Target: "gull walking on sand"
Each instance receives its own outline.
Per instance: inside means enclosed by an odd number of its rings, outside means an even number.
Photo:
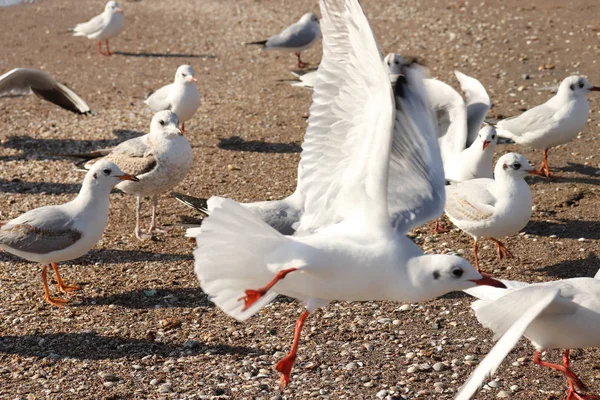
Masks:
[[[307,309],[297,321],[292,349],[276,366],[281,375],[280,385],[287,386],[297,353],[303,325],[310,312],[335,300],[388,300],[404,302],[424,301],[452,291],[465,289],[480,284],[501,285],[497,280],[480,275],[464,258],[448,255],[425,255],[405,234],[417,221],[434,218],[441,213],[444,202],[444,180],[441,161],[419,67],[407,66],[393,88],[373,34],[357,0],[321,0],[320,5],[323,17],[323,60],[320,67],[301,158],[299,188],[305,199],[305,206],[295,235],[285,237],[242,206],[229,199],[213,197],[207,202],[210,214],[201,227],[189,230],[188,235],[196,237],[198,247],[194,252],[196,273],[203,289],[223,311],[239,320],[246,320],[274,299],[278,293],[297,298],[306,304]]]
[[[126,174],[115,164],[106,160],[95,164],[86,174],[79,193],[75,199],[62,205],[41,207],[30,211],[3,224],[0,229],[0,248],[26,260],[43,264],[42,278],[44,289],[44,300],[48,303],[60,307],[69,301],[51,297],[47,281],[47,272],[49,265],[54,269],[60,292],[69,293],[81,288],[77,285],[65,285],[59,273],[57,263],[81,257],[94,247],[101,238],[108,220],[109,202],[109,195],[113,187],[120,182],[129,181],[134,183],[139,180],[132,175]]]
[[[98,50],[99,54],[108,56],[112,55],[109,48],[109,40],[117,36],[122,30],[124,23],[123,11],[117,2],[111,0],[106,3],[104,11],[87,22],[78,24],[72,29],[74,36],[84,36],[90,39],[98,40]],[[105,41],[106,47],[106,54],[102,50],[102,41]]]

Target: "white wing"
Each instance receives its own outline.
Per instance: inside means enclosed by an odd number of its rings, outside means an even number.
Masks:
[[[438,123],[438,143],[440,148],[442,159],[447,162],[466,148],[467,138],[467,115],[466,106],[463,99],[458,92],[448,85],[438,80],[432,79],[426,79],[425,84],[430,104]]]
[[[153,93],[144,101],[150,108],[154,112],[158,112],[164,110],[170,110],[171,106],[168,100],[168,97],[172,84],[168,84],[160,88]]]
[[[497,123],[496,128],[497,126],[499,136],[511,138],[521,136],[525,134],[548,129],[553,124],[558,126],[558,121],[553,120],[557,110],[545,104],[546,103],[535,107],[518,116],[505,119]]]
[[[530,324],[533,321],[542,313],[558,298],[560,291],[555,288],[544,288],[543,291],[537,291],[536,301],[529,307],[523,310],[526,303],[518,305],[518,315],[521,315],[510,327],[498,342],[472,373],[455,398],[455,400],[468,400],[476,393],[487,377],[493,375],[498,367],[520,339],[523,335]]]
[[[493,215],[496,199],[487,189],[488,185],[492,185],[494,181],[493,179],[482,178],[455,183],[446,187],[446,197],[445,212],[451,217],[456,220],[465,221],[474,221],[485,220]]]
[[[595,279],[600,279],[600,268],[595,275],[594,278]]]
[[[483,85],[476,79],[468,76],[458,71],[455,71],[456,78],[458,79],[461,89],[465,94],[467,102],[467,122],[468,132],[466,146],[467,148],[476,140],[479,131],[491,106],[491,100]]]
[[[74,92],[64,85],[56,81],[46,72],[34,69],[24,68],[17,68],[8,72],[0,77],[0,95],[11,94],[25,94],[32,91],[37,95],[65,109],[76,113],[85,114],[90,112],[89,106]]]
[[[105,27],[105,20],[103,14],[99,14],[91,19],[87,22],[78,24],[73,28],[74,34],[76,36],[88,36],[93,34],[101,30]]]
[[[443,212],[445,200],[445,181],[442,161],[437,141],[437,137],[421,71],[414,67],[401,67],[404,78],[400,76],[396,83],[396,114],[392,147],[389,169],[388,198],[388,206],[394,228],[401,233],[406,233],[411,229],[437,217]]]
[[[376,42],[365,16],[356,0],[321,1],[323,39],[323,59],[319,67],[301,159],[300,189],[306,196],[305,211],[300,221],[299,231],[307,232],[351,218],[367,220],[366,226],[376,226],[389,223],[387,200],[388,171],[394,120],[394,104],[392,88]]]

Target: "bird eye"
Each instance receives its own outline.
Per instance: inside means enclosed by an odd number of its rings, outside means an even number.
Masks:
[[[456,268],[452,270],[452,275],[457,278],[460,278],[463,274],[464,273],[463,269],[459,268]]]
[[[164,120],[159,120],[159,124],[162,126],[164,126],[165,122]]]
[[[516,170],[517,170],[521,168],[521,164],[517,162],[515,162],[512,166],[513,169]]]
[[[185,77],[187,76],[186,73],[182,73],[182,76]]]
[[[400,63],[397,59],[396,61],[395,59],[394,64],[399,65]]]
[[[495,139],[496,137],[495,133],[493,136],[492,134],[492,139]]]
[[[584,85],[581,81],[578,86],[580,87],[578,88],[583,88],[584,86]]]
[[[103,173],[107,176],[109,176],[111,173],[112,172],[111,169],[107,169],[109,168],[105,169],[104,168]]]

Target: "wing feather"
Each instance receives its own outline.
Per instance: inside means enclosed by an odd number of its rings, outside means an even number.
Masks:
[[[468,130],[466,147],[469,147],[477,138],[479,131],[492,104],[489,96],[483,85],[476,79],[466,75],[458,71],[455,71],[455,75],[458,80],[462,90],[465,94],[467,102],[467,126]]]

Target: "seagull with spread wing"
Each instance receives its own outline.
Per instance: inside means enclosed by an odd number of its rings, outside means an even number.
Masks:
[[[463,258],[450,255],[426,255],[404,234],[411,228],[439,215],[444,205],[444,176],[432,120],[423,86],[422,72],[418,66],[406,66],[393,88],[374,36],[357,0],[321,0],[323,36],[323,57],[315,87],[300,165],[299,189],[305,198],[304,209],[296,234],[285,237],[242,206],[229,199],[213,197],[208,200],[210,215],[200,228],[190,229],[187,234],[196,237],[195,270],[203,289],[224,312],[239,320],[246,320],[274,299],[279,293],[299,299],[308,307],[297,321],[292,349],[276,366],[281,375],[281,385],[287,386],[297,353],[302,327],[310,312],[335,300],[388,300],[404,302],[424,301],[452,291],[473,287],[479,284],[501,285],[498,281],[481,275]]]

